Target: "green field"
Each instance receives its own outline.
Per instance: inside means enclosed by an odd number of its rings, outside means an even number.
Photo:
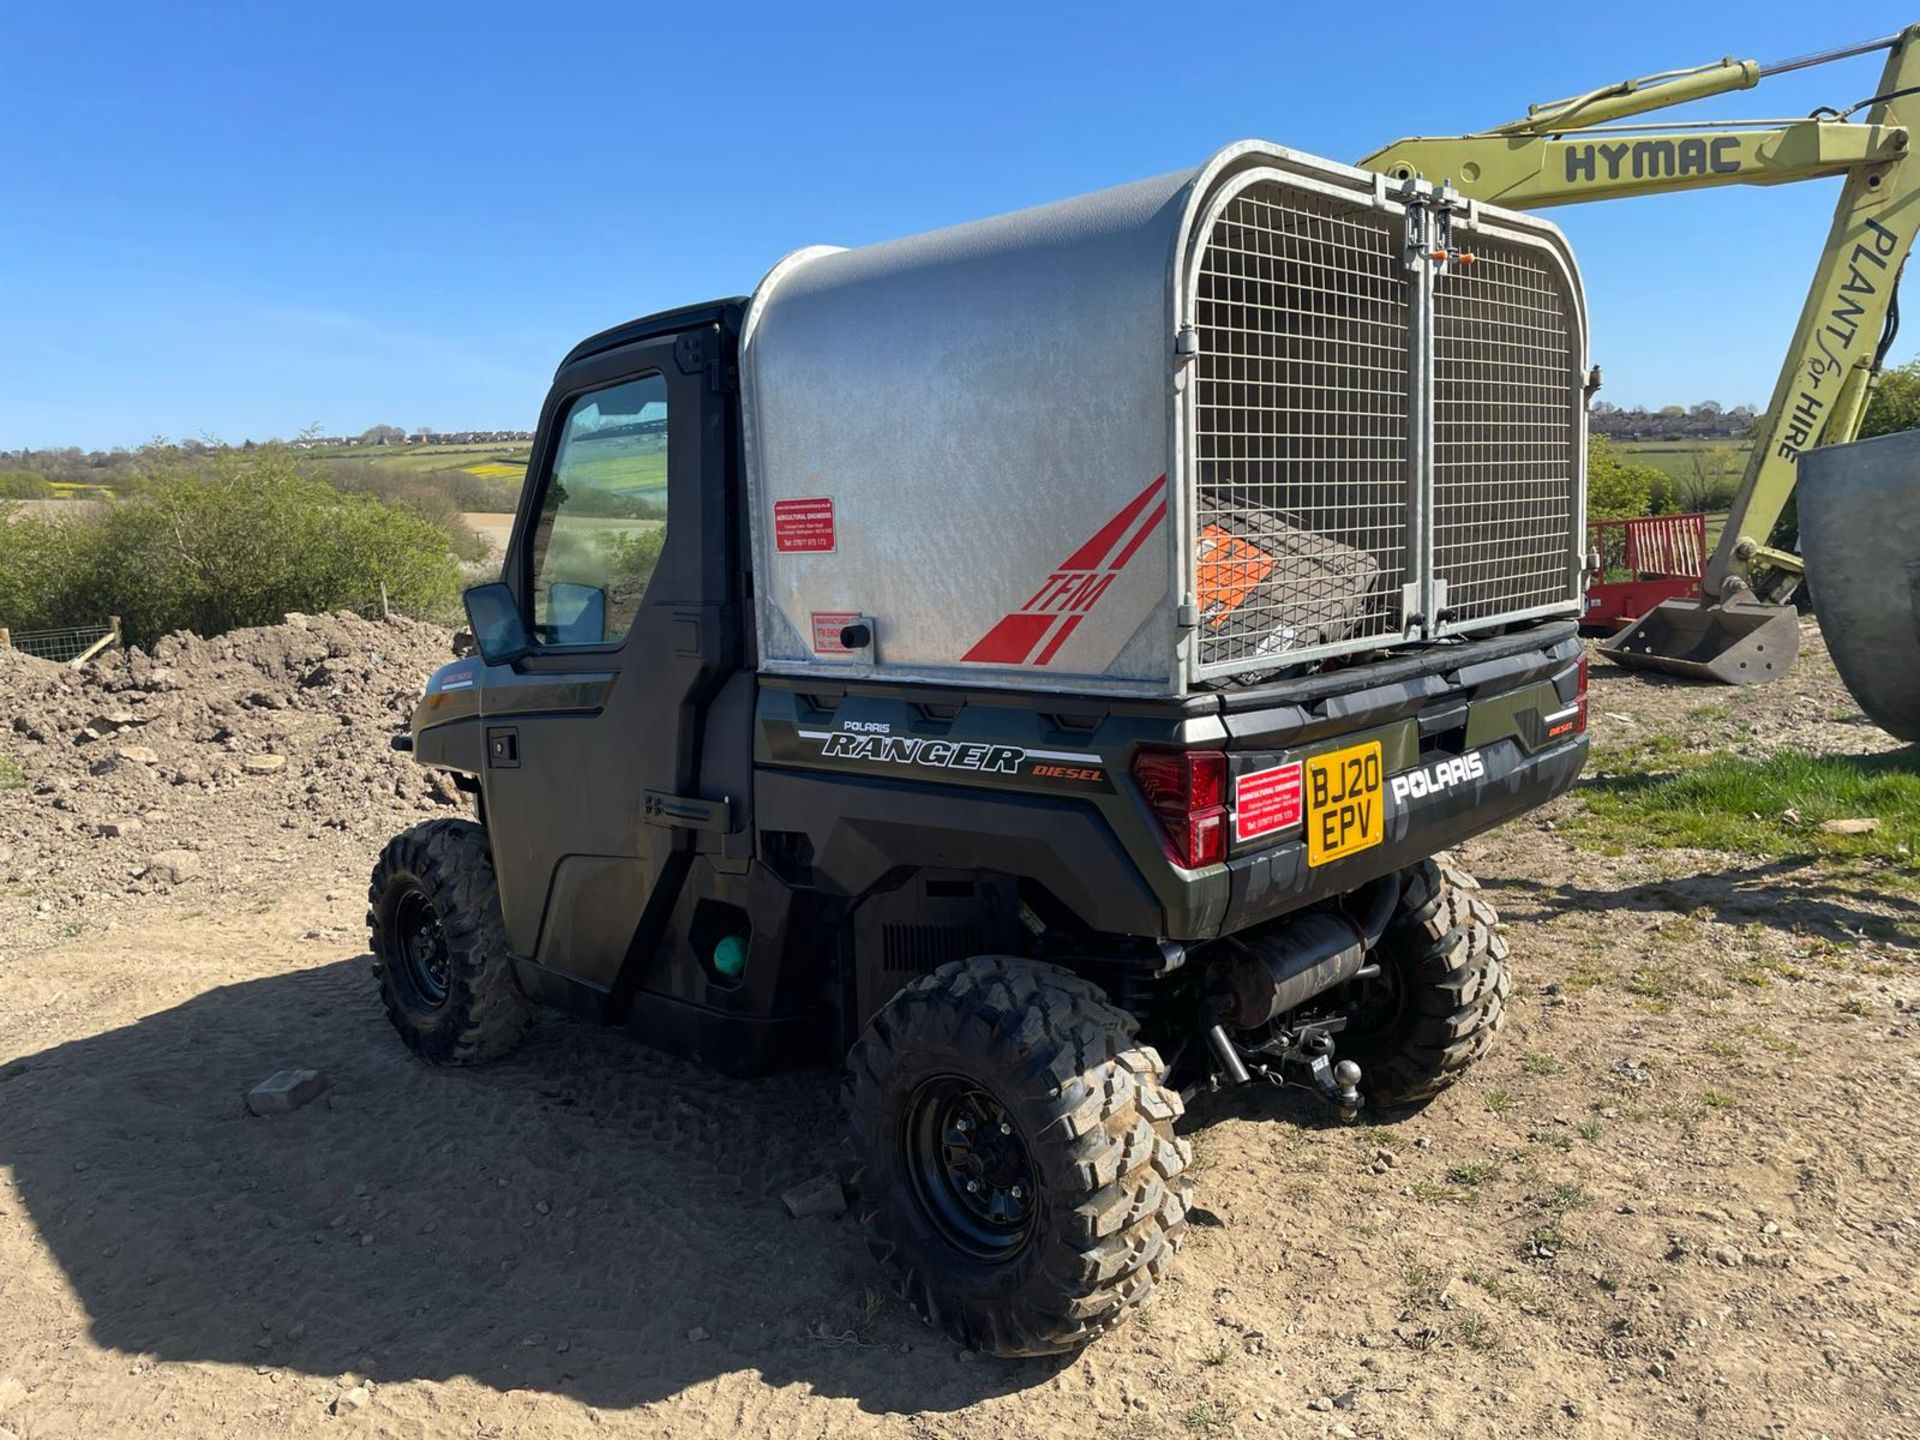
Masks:
[[[1623,459],[1652,466],[1676,480],[1692,479],[1699,468],[1705,467],[1710,474],[1728,473],[1737,481],[1746,463],[1751,442],[1743,439],[1722,439],[1718,440],[1677,440],[1615,441],[1614,446]]]
[[[483,445],[355,445],[323,447],[310,450],[305,454],[321,461],[353,461],[372,464],[403,474],[423,474],[438,471],[465,469],[481,465],[505,465],[513,467],[516,474],[523,473],[531,448],[523,442]]]
[[[574,436],[565,447],[565,472],[570,482],[623,496],[642,497],[666,491],[666,453],[662,437],[655,435]]]
[[[53,481],[49,484],[54,498],[62,500],[88,499],[92,500],[111,499],[114,492],[104,486],[68,481]]]

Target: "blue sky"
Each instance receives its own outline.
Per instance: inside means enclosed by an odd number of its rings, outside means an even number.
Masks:
[[[669,305],[748,290],[777,256],[804,243],[857,244],[1020,207],[1192,164],[1225,142],[1253,135],[1349,161],[1402,134],[1467,131],[1596,84],[1727,55],[1772,60],[1892,32],[1910,15],[1884,8],[1741,3],[1380,7],[1294,4],[744,5],[417,3],[22,3],[0,5],[7,117],[0,148],[0,447],[134,444],[156,435],[240,438],[397,425],[529,427],[555,363],[572,341],[604,325]],[[1828,220],[1838,181],[1558,208],[1587,275],[1597,358],[1614,403],[1765,402]],[[1881,63],[1876,56],[1780,79],[1700,108],[1712,116],[1792,115],[1869,96]],[[1916,324],[1893,358],[1920,350]]]

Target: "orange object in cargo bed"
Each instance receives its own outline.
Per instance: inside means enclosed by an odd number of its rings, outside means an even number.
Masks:
[[[1216,525],[1207,525],[1201,532],[1196,559],[1196,590],[1201,615],[1211,629],[1219,629],[1273,571],[1275,560],[1263,550]]]

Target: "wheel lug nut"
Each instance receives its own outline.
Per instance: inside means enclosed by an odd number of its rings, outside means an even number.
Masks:
[[[1012,1134],[1012,1127],[1010,1123],[1003,1121],[999,1127],[999,1133],[1005,1136]]]
[[[969,1128],[969,1120],[965,1117],[960,1117],[955,1120],[955,1127],[963,1132]]]
[[[977,1180],[969,1180],[966,1185],[966,1188],[969,1193],[978,1193],[981,1183]]]
[[[1024,1191],[1022,1186],[1015,1184],[1010,1189],[1010,1193],[1011,1197],[1017,1200],[1023,1198]]]

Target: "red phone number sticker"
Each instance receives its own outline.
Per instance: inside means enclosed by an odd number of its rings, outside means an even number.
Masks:
[[[811,612],[812,644],[815,653],[845,655],[854,653],[843,641],[842,636],[844,629],[861,618],[860,612]]]
[[[1302,764],[1295,762],[1239,776],[1235,788],[1235,835],[1237,840],[1244,841],[1300,824],[1302,817]]]
[[[774,502],[774,530],[777,553],[827,553],[836,549],[834,502],[830,497],[780,499]]]

